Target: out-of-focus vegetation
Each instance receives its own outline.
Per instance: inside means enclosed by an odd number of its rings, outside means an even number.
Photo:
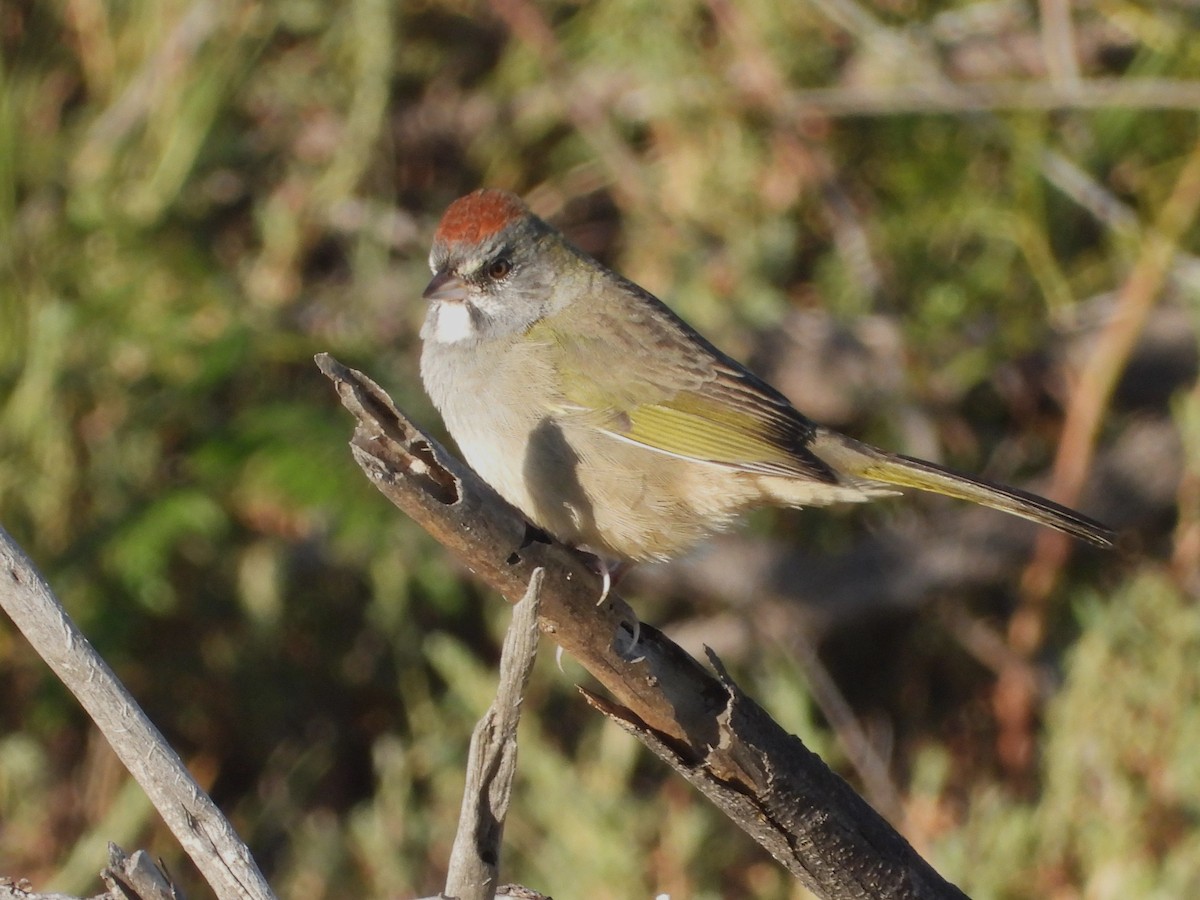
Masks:
[[[469,729],[489,701],[505,610],[369,487],[346,452],[350,423],[310,360],[321,349],[368,370],[412,413],[437,428],[415,372],[427,240],[444,204],[481,184],[517,189],[586,248],[661,295],[730,352],[755,361],[814,415],[892,447],[1021,484],[1048,471],[1074,379],[1129,296],[1122,293],[1173,195],[1179,244],[1131,363],[1118,354],[1083,503],[1129,531],[1126,554],[1081,553],[1042,599],[1011,563],[984,589],[952,554],[937,592],[823,627],[817,672],[828,666],[881,767],[869,797],[893,796],[907,833],[941,871],[978,898],[1200,896],[1200,577],[1200,393],[1196,393],[1197,199],[1175,185],[1200,135],[1200,9],[1193,2],[704,2],[494,3],[285,0],[5,0],[0,18],[0,520],[36,560],[68,607],[235,821],[283,897],[401,897],[435,892],[452,840]],[[566,676],[543,658],[527,700],[518,788],[507,833],[506,876],[563,897],[799,897],[772,861],[619,732],[583,710]],[[7,623],[0,636],[0,872],[83,892],[108,840],[154,849],[190,882],[183,857],[73,703]],[[811,697],[791,640],[760,626],[750,652],[727,657],[746,689],[857,784],[864,776],[826,689]],[[866,512],[755,516],[752,533],[833,554],[900,522],[916,533],[955,508],[911,499]],[[633,596],[647,619],[679,626],[723,621],[720,596]],[[1034,672],[1033,755],[1012,752],[1004,673]],[[1006,631],[1014,611],[1037,622],[1038,640]]]

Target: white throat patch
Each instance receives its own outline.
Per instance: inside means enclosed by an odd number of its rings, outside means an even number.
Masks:
[[[471,316],[471,312],[466,301],[459,302],[441,302],[431,311],[429,334],[423,336],[438,343],[451,344],[477,337],[477,330]]]

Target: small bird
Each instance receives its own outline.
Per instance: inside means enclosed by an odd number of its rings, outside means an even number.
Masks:
[[[797,507],[869,500],[912,488],[970,501],[1040,523],[1102,547],[1112,546],[1114,534],[1100,523],[1036,495],[952,472],[939,465],[877,449],[809,421],[779,392],[711,344],[651,294],[577,249],[510,192],[484,188],[457,200],[443,213],[429,256],[434,275],[423,296],[430,303],[422,329],[421,375],[425,388],[471,467],[534,523],[559,539],[618,565],[676,557],[708,535],[731,525],[747,509],[766,504]]]

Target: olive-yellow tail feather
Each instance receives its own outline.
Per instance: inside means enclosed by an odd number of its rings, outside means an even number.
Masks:
[[[1108,527],[1071,509],[1031,493],[959,474],[927,461],[885,452],[829,431],[820,430],[808,448],[844,476],[904,488],[913,488],[971,502],[1005,512],[1055,529],[1100,547],[1113,547],[1116,534]]]

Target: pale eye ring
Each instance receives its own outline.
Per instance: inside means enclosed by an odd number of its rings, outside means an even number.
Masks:
[[[511,261],[505,257],[498,257],[489,263],[486,269],[486,274],[488,278],[494,281],[498,281],[503,279],[511,273],[513,267]]]

